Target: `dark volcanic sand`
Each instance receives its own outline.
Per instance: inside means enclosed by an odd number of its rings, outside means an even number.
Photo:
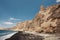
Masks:
[[[44,34],[43,36],[41,36],[42,34],[41,35],[37,35],[28,33],[22,32],[21,31],[15,34],[11,37],[5,40],[60,40],[60,35],[56,35],[52,34],[53,35],[48,34],[45,38]],[[45,33],[45,35],[46,35],[46,34]],[[48,35],[49,35],[49,36],[48,37]]]
[[[31,34],[20,32],[19,32],[15,34],[10,38],[6,39],[7,40],[42,40],[45,39],[41,36],[39,36]]]

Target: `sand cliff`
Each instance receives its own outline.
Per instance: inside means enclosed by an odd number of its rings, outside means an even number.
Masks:
[[[33,31],[41,33],[41,32],[48,33],[53,33],[60,32],[60,4],[56,4],[56,5],[49,6],[45,8],[43,7],[45,6],[41,6],[40,9],[40,10],[32,20],[30,20],[22,22],[17,23],[17,25],[11,29],[18,30],[31,31]]]

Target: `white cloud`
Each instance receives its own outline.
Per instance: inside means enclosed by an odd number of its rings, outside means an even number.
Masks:
[[[1,27],[1,23],[0,25]]]
[[[56,2],[60,2],[60,0],[56,0]]]
[[[20,20],[22,19],[12,18],[8,18],[11,20]]]
[[[3,22],[4,24],[11,25],[14,23],[12,22]]]

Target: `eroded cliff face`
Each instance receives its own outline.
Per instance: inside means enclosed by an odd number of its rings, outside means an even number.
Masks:
[[[46,8],[42,9],[44,10],[41,9],[38,14],[39,15],[40,15],[44,17],[39,18],[41,19],[40,22],[41,23],[40,26],[38,26],[42,29],[39,30],[42,30],[37,32],[39,32],[44,31],[42,32],[49,33],[53,33],[58,32],[59,34],[60,30],[60,20],[59,22],[60,18],[60,4],[55,5],[51,6],[50,6]],[[40,16],[36,16],[38,17]],[[43,15],[41,15],[41,14],[42,14]],[[43,22],[41,22],[41,21],[42,21]]]
[[[32,19],[34,20],[25,21],[17,24],[16,27],[16,28],[20,30],[21,29],[23,29],[25,31],[33,31],[37,32],[41,33],[39,32],[48,33],[59,33],[60,31],[60,4],[55,4],[57,5],[54,5],[44,8],[44,6],[41,6],[40,10],[35,17],[35,18]]]
[[[27,20],[29,21],[25,21],[17,23],[15,27],[14,25],[13,29],[12,27],[11,30],[20,31],[18,30],[24,31],[28,31],[30,25],[32,21],[33,20]]]

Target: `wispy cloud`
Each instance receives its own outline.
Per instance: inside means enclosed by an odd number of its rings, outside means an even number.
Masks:
[[[9,20],[20,20],[22,19],[13,18],[9,18]]]
[[[10,25],[15,24],[12,22],[3,22],[3,24]]]
[[[56,2],[60,2],[60,0],[56,0]]]
[[[10,17],[12,18],[7,19],[7,21],[2,21],[0,24],[0,26],[5,27],[11,27],[16,25],[17,21],[23,20],[21,19],[16,18]]]
[[[1,23],[0,25],[1,27]]]

